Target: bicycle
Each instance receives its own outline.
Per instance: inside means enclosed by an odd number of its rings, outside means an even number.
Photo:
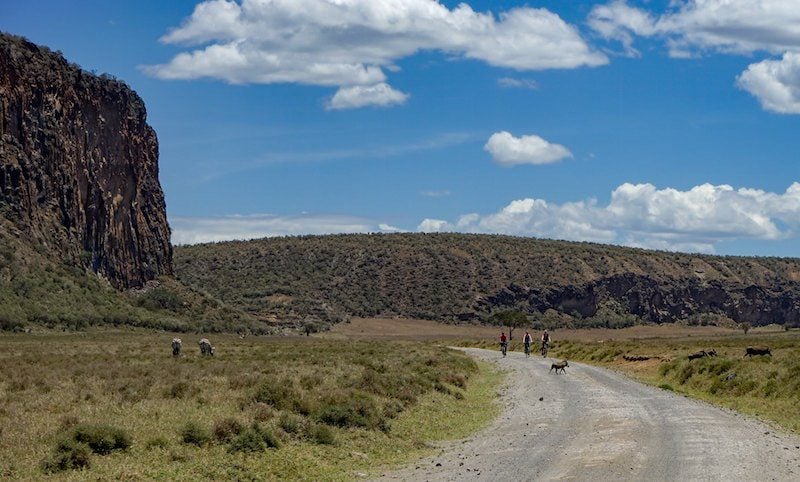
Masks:
[[[503,357],[506,357],[507,353],[508,342],[504,342],[506,343],[500,343],[501,350]]]
[[[530,357],[531,349],[530,343],[525,343],[524,346],[524,350],[526,358],[528,358]]]
[[[548,350],[548,347],[549,343],[545,342],[543,344],[542,342],[541,353],[543,358],[546,358]]]

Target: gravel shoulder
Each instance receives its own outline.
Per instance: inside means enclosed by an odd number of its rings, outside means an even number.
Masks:
[[[465,349],[471,356],[495,362],[500,369],[508,371],[508,381],[501,391],[502,415],[488,428],[470,439],[442,444],[439,454],[399,471],[384,474],[380,479],[453,481],[465,479],[498,480],[800,480],[800,438],[744,416],[666,391],[645,385],[608,370],[572,362],[563,376],[548,372],[554,359],[533,356],[527,360],[522,353],[512,352],[504,359],[497,350]]]

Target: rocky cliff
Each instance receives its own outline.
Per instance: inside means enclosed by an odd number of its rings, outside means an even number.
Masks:
[[[137,287],[160,275],[172,273],[172,251],[163,195],[158,178],[158,144],[155,132],[147,123],[144,102],[126,84],[108,76],[93,75],[66,61],[61,55],[17,37],[0,33],[0,215],[12,221],[21,235],[39,245],[46,252],[80,264],[106,278],[117,288]]]

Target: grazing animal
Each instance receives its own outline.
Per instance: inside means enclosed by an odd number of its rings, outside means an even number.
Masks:
[[[707,350],[705,351],[707,356],[712,357],[718,356],[716,350],[712,348],[712,349]]]
[[[171,346],[172,346],[172,353],[174,357],[179,357],[181,352],[182,344],[182,340],[179,338],[173,338]]]
[[[699,351],[688,355],[688,358],[690,361],[694,359],[701,358],[709,356],[707,352],[703,350]]]
[[[565,360],[560,362],[554,363],[552,363],[550,371],[551,373],[555,368],[557,374],[559,373],[559,369],[560,371],[565,374],[565,367],[569,366],[567,361]]]
[[[204,338],[199,341],[199,344],[202,356],[214,356],[214,348],[211,344],[209,340]]]
[[[769,347],[763,346],[748,346],[746,349],[746,354],[742,357],[749,356],[751,357],[755,355],[767,355],[772,356],[771,351]]]

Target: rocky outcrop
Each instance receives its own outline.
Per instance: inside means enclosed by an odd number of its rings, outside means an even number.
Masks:
[[[723,315],[736,322],[746,322],[756,326],[772,323],[794,325],[800,325],[800,283],[794,282],[771,287],[747,286],[715,280],[705,282],[695,278],[656,279],[648,276],[626,273],[596,280],[579,286],[570,285],[546,289],[528,288],[512,284],[493,295],[480,298],[474,307],[476,315],[504,309],[516,309],[530,313],[543,313],[548,310],[553,310],[576,317],[585,318],[595,316],[603,305],[611,302],[625,313],[634,315],[642,320],[661,323],[685,320],[694,315],[706,313]]]
[[[15,36],[0,33],[0,215],[10,219],[25,236],[40,244],[45,250],[81,264],[106,278],[119,289],[140,286],[159,275],[172,273],[172,251],[163,193],[158,180],[158,145],[155,131],[147,124],[144,102],[124,83],[111,77],[93,75],[68,62],[59,54]]]

